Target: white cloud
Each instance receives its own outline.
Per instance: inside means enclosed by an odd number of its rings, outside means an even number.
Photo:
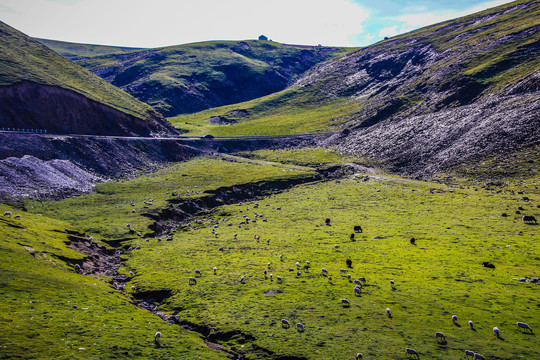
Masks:
[[[378,34],[379,38],[390,37],[391,37],[395,35],[400,34],[400,30],[398,26],[396,25],[392,25],[394,26],[387,27],[380,30]]]
[[[2,14],[5,22],[31,36],[77,42],[146,47],[173,45],[196,41],[253,39],[263,34],[276,41],[288,43],[352,46],[351,35],[362,32],[362,22],[369,16],[365,10],[347,0],[318,1],[306,0],[276,0],[272,1],[250,0],[96,0],[0,0],[0,5],[8,6],[20,14]]]

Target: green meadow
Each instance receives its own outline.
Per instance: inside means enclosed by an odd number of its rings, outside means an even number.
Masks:
[[[473,184],[455,177],[452,184],[417,181],[389,175],[383,172],[357,173],[332,181],[309,181],[316,169],[344,163],[362,163],[362,159],[347,158],[326,149],[307,149],[280,151],[263,150],[238,157],[199,158],[129,180],[97,185],[96,193],[54,202],[25,202],[28,213],[4,204],[0,210],[22,215],[20,221],[8,216],[1,219],[2,262],[1,313],[0,358],[33,358],[42,353],[44,358],[225,358],[227,353],[206,348],[200,337],[133,305],[133,300],[164,290],[170,295],[157,304],[161,313],[176,315],[182,323],[205,329],[207,338],[232,354],[243,355],[248,359],[352,359],[359,351],[368,359],[406,359],[405,347],[414,348],[422,359],[463,359],[465,350],[472,350],[490,359],[534,359],[540,355],[538,285],[529,281],[538,276],[539,253],[538,226],[523,224],[520,215],[539,215],[538,175],[519,174],[500,186]],[[157,214],[174,202],[204,197],[219,187],[301,177],[306,182],[279,193],[214,208],[179,224],[170,241],[159,241],[148,228],[152,221],[145,213]],[[121,239],[123,265],[118,272],[129,277],[124,291],[112,289],[105,278],[78,275],[66,259],[79,259],[83,256],[66,247],[69,233],[90,233],[96,241]],[[361,294],[355,296],[353,280],[365,277]],[[535,332],[516,331],[516,321],[528,323]],[[162,345],[157,347],[152,338],[156,331],[162,331]],[[129,234],[126,223],[142,232],[141,237]],[[444,332],[447,342],[436,341],[435,332]],[[350,238],[354,225],[360,225],[363,231]],[[492,333],[495,326],[502,331],[499,339]],[[154,204],[145,209],[142,205],[152,197]],[[492,263],[496,268],[483,267],[483,260]],[[296,323],[303,323],[305,331],[297,331]],[[339,299],[347,299],[351,306],[343,306]],[[450,318],[453,314],[459,316],[455,325]],[[282,326],[281,319],[286,319],[291,327]],[[190,284],[188,277],[196,277],[196,284]]]

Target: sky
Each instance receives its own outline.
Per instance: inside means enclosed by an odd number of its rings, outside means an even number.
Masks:
[[[274,41],[291,44],[356,47],[369,45],[388,37],[511,2],[507,0],[35,0],[0,0],[0,20],[30,36],[35,37],[81,43],[150,48],[212,40],[239,40],[256,39],[262,34]]]

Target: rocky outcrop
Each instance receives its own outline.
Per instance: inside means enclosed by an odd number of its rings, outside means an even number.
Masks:
[[[125,136],[146,136],[175,133],[174,128],[164,118],[152,117],[150,113],[147,119],[142,119],[122,112],[90,99],[76,92],[55,86],[38,84],[30,81],[24,81],[14,85],[0,87],[0,128],[39,129],[56,134],[75,134]]]

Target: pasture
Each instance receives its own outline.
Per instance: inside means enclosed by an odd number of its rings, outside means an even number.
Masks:
[[[97,193],[55,202],[27,203],[29,211],[44,214],[40,217],[24,212],[22,221],[47,221],[55,229],[76,228],[90,233],[96,241],[121,239],[123,266],[118,271],[129,278],[124,291],[114,290],[100,280],[77,274],[57,256],[54,263],[28,254],[19,238],[20,229],[8,227],[12,234],[2,240],[20,254],[16,255],[54,271],[77,285],[50,284],[51,289],[63,289],[46,295],[37,280],[27,280],[8,266],[2,271],[15,280],[0,288],[4,300],[2,315],[4,329],[27,326],[31,316],[25,308],[18,308],[17,285],[29,281],[33,287],[25,295],[39,300],[51,318],[42,321],[53,343],[65,338],[65,298],[89,296],[85,286],[100,288],[89,299],[100,316],[76,318],[81,329],[70,341],[85,335],[85,341],[98,336],[98,324],[113,325],[127,333],[133,330],[138,342],[127,344],[120,332],[109,332],[93,345],[75,345],[96,350],[85,358],[100,358],[99,350],[122,345],[113,357],[121,357],[124,352],[136,357],[170,358],[175,351],[187,358],[221,358],[228,354],[204,347],[197,336],[128,303],[166,293],[156,301],[160,312],[174,316],[229,352],[250,359],[352,359],[359,351],[367,359],[406,359],[405,347],[416,349],[422,359],[462,359],[468,349],[492,359],[535,358],[540,355],[538,285],[530,281],[538,276],[539,262],[538,225],[523,224],[521,215],[539,216],[538,178],[508,182],[503,187],[475,186],[457,180],[453,186],[405,179],[378,172],[359,173],[334,181],[304,183],[282,192],[215,208],[179,225],[169,241],[159,241],[146,227],[153,221],[142,214],[167,208],[170,201],[191,200],[219,187],[291,177],[309,177],[315,171],[307,166],[339,163],[334,154],[316,150],[259,152],[246,161],[235,157],[194,159],[135,179],[98,185]],[[29,344],[22,330],[9,337],[3,334],[2,343],[17,348]],[[63,251],[66,234],[51,230],[59,239],[54,251]],[[31,238],[41,247],[50,241],[46,233]],[[354,280],[364,277],[361,294],[354,294]],[[518,321],[531,325],[533,333],[515,329]],[[158,329],[162,334],[162,347],[156,347],[152,337]],[[128,234],[127,223],[143,232],[140,237]],[[354,225],[361,225],[363,231],[350,238]],[[146,209],[140,203],[154,197],[153,205]],[[446,342],[435,338],[435,332],[445,333]],[[134,320],[114,313],[135,313]],[[492,331],[495,326],[501,330],[499,339]],[[484,260],[493,264],[496,268],[483,267]],[[304,331],[297,331],[296,323],[304,324]],[[69,348],[70,357],[81,353]],[[281,319],[286,319],[291,327],[282,326]],[[188,277],[196,278],[196,284],[189,284]],[[341,304],[340,299],[347,299],[351,306]],[[271,163],[282,158],[286,164]],[[459,316],[455,324],[450,317]],[[81,256],[70,253],[63,257]]]

